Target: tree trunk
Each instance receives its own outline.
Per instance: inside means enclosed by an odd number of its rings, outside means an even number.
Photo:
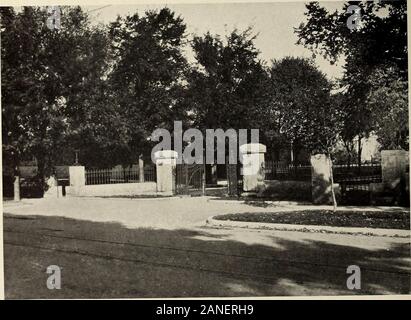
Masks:
[[[139,176],[139,182],[143,182],[145,181],[144,172],[144,164],[143,155],[140,155],[138,160]]]
[[[19,166],[20,164],[19,158],[16,153],[13,153],[13,169],[14,181],[13,185],[14,191],[14,201],[19,201],[21,200],[20,177],[20,170]]]
[[[358,156],[357,154],[358,158],[357,160],[358,162],[358,173],[362,172],[361,171],[361,160],[362,146],[361,142],[362,138],[359,134],[358,139]]]
[[[344,145],[346,149],[347,153],[347,165],[349,169],[351,166],[351,154],[353,150],[353,142],[348,142],[344,141]]]
[[[19,201],[21,200],[20,193],[20,174],[18,168],[18,166],[16,170],[15,169],[14,180],[14,201]]]
[[[45,161],[44,157],[37,157],[36,156],[38,165],[37,163],[38,170],[37,179],[41,189],[41,192],[44,196],[45,189],[45,185],[44,181],[45,175]]]
[[[337,208],[337,203],[334,188],[334,181],[333,174],[332,161],[330,156],[328,156],[329,162],[330,173],[331,183],[331,189],[333,205],[333,211],[335,212]]]
[[[274,157],[273,161],[276,162],[280,161],[280,150],[277,148],[275,148],[274,153]]]
[[[206,194],[206,160],[205,162],[206,153],[204,149],[203,156],[203,164],[202,181],[202,195],[205,196]]]

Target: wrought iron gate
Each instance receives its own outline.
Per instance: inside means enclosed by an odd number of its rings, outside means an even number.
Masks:
[[[176,164],[176,193],[182,195],[205,195],[205,173],[203,164]]]

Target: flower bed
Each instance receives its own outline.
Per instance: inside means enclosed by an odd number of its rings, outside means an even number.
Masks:
[[[389,229],[395,229],[410,230],[410,212],[402,211],[346,211],[338,210],[334,212],[331,210],[299,210],[297,211],[290,211],[265,213],[245,213],[221,215],[213,218],[217,220],[224,220],[250,222],[285,224],[310,225],[323,226],[346,227],[380,228]]]

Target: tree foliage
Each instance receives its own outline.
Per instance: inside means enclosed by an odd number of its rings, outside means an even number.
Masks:
[[[378,137],[378,140],[384,149],[403,149],[408,150],[409,146],[408,101],[408,82],[398,78],[398,73],[395,69],[385,68],[383,69],[377,69],[373,74],[370,79],[373,84],[373,88],[369,94],[367,103],[372,107],[375,126],[375,131]]]
[[[310,151],[323,151],[328,153],[334,140],[334,136],[338,133],[338,124],[337,111],[334,109],[330,99],[332,85],[323,73],[319,71],[312,61],[302,58],[297,58],[287,57],[281,60],[274,61],[270,71],[271,89],[272,98],[269,111],[272,116],[269,118],[278,133],[284,135],[288,141],[295,143],[301,143],[307,147]]]
[[[185,97],[188,111],[190,110],[193,125],[201,129],[210,128],[232,128],[237,129],[260,128],[262,111],[266,106],[267,99],[268,77],[263,65],[258,57],[259,53],[254,44],[254,37],[250,28],[242,32],[236,30],[232,31],[223,41],[220,36],[208,33],[203,36],[195,36],[192,43],[192,47],[194,51],[197,64],[189,73],[187,88]]]
[[[104,75],[106,52],[103,32],[98,28],[90,26],[87,14],[79,7],[62,7],[61,28],[50,30],[46,24],[48,15],[45,7],[24,7],[19,13],[11,8],[1,8],[2,85],[3,153],[15,166],[22,158],[34,156],[38,161],[40,178],[44,175],[44,171],[60,158],[63,150],[67,150],[68,136],[76,136],[80,124],[84,125],[88,121],[96,124],[95,119],[88,119],[89,112],[88,107],[96,107],[94,99],[96,95],[100,98],[99,83]]]
[[[407,81],[408,68],[407,63],[407,20],[406,1],[387,1],[373,2],[369,1],[345,3],[341,11],[329,12],[315,1],[306,5],[307,10],[306,14],[307,20],[295,30],[299,38],[298,43],[312,50],[314,54],[320,54],[332,63],[340,60],[344,60],[344,73],[340,83],[344,95],[341,102],[341,108],[344,113],[344,127],[342,131],[342,138],[346,144],[350,145],[356,136],[360,143],[362,137],[366,137],[378,127],[379,134],[385,136],[391,133],[382,131],[386,127],[376,124],[375,120],[379,119],[374,110],[375,104],[370,104],[370,94],[376,91],[376,82],[371,80],[376,71],[391,68],[396,71],[396,81]],[[347,20],[352,13],[347,12],[347,8],[351,5],[358,5],[361,10],[361,22],[358,29],[350,30],[347,26]],[[386,95],[379,98],[388,98],[380,103],[385,105],[385,112],[389,111],[390,98]]]
[[[185,42],[185,31],[186,27],[182,19],[167,8],[156,11],[148,11],[143,17],[136,14],[127,16],[123,18],[119,17],[109,26],[109,32],[113,57],[112,71],[109,76],[109,83],[113,97],[118,104],[120,112],[126,120],[126,127],[130,137],[128,144],[128,154],[131,159],[137,159],[138,155],[146,151],[151,145],[148,139],[154,129],[159,127],[168,129],[172,128],[173,121],[184,116],[184,112],[180,109],[179,99],[181,99],[187,62],[183,54],[183,46]]]

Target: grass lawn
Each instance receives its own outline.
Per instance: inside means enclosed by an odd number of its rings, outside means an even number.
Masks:
[[[334,212],[331,210],[300,210],[298,211],[277,212],[269,213],[247,213],[231,214],[216,216],[215,219],[222,220],[269,223],[286,224],[311,225],[324,226],[347,227],[357,227],[410,230],[410,212],[401,211],[392,212],[378,211],[338,211]]]

